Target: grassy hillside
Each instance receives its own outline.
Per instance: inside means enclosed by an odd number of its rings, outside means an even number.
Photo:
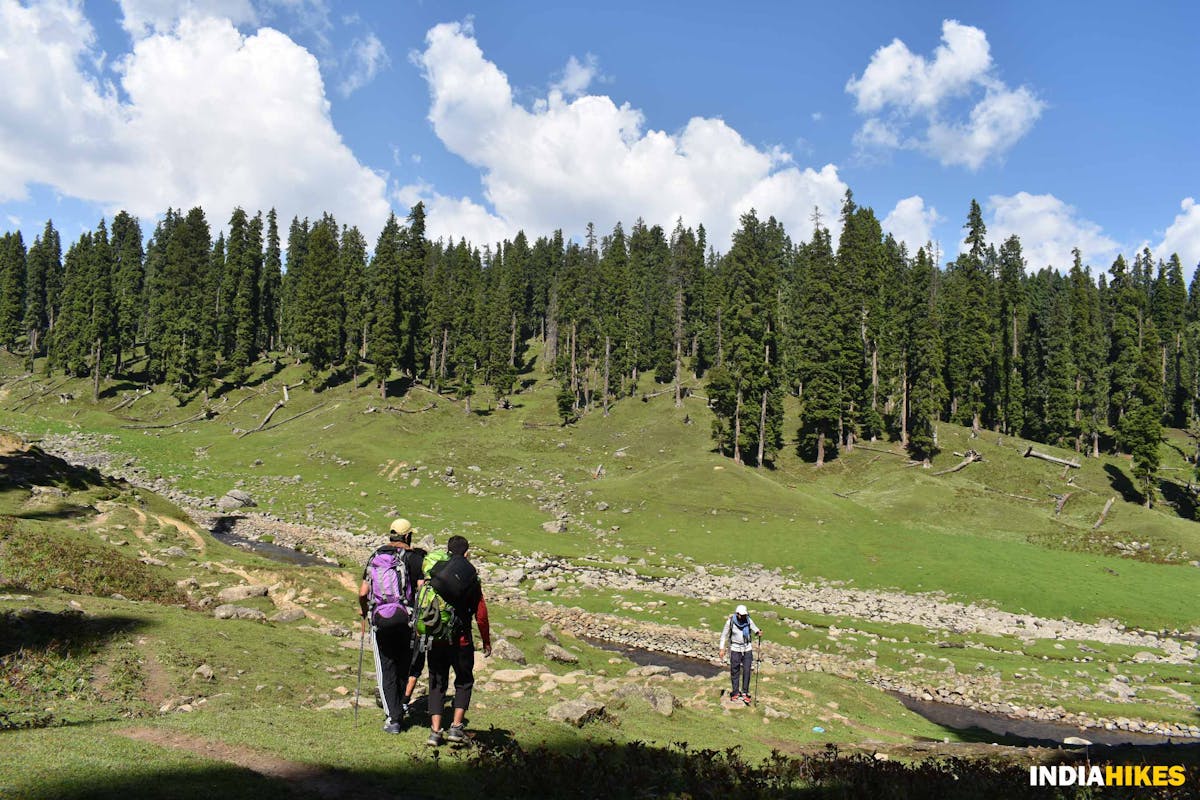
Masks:
[[[933,596],[1051,620],[1113,620],[1150,630],[1195,630],[1200,533],[1186,495],[1185,440],[1175,432],[1163,447],[1165,493],[1177,506],[1142,509],[1122,458],[1084,459],[1067,484],[1062,468],[1024,455],[1028,442],[941,425],[942,454],[929,471],[910,464],[895,444],[869,443],[817,470],[786,448],[774,470],[739,468],[711,451],[708,412],[700,399],[632,398],[565,428],[557,425],[553,383],[538,381],[516,396],[513,409],[474,409],[416,387],[401,399],[346,385],[315,393],[299,387],[261,430],[248,434],[305,374],[298,368],[261,365],[254,386],[225,393],[183,405],[159,390],[117,409],[138,387],[115,383],[93,404],[88,383],[25,377],[19,364],[0,353],[0,427],[7,430],[0,458],[0,717],[10,758],[0,768],[0,793],[23,797],[110,797],[151,794],[168,782],[177,796],[286,797],[326,784],[334,797],[404,791],[434,796],[468,793],[488,774],[499,794],[523,795],[509,769],[531,752],[566,779],[610,758],[668,775],[704,772],[718,786],[745,788],[773,749],[804,759],[828,741],[890,751],[901,762],[921,755],[921,742],[982,738],[931,724],[876,687],[890,678],[969,693],[984,701],[1186,725],[1198,721],[1195,664],[1147,660],[1140,646],[925,628],[763,602],[753,605],[772,655],[755,709],[725,709],[718,697],[727,680],[715,666],[710,677],[624,678],[632,663],[556,624],[557,635],[580,663],[559,665],[542,656],[541,624],[568,606],[675,636],[695,635],[715,651],[715,632],[734,597],[693,595],[652,581],[695,573],[751,582],[778,571],[783,586],[819,585]],[[409,516],[422,534],[466,533],[483,563],[498,571],[535,554],[564,565],[558,588],[492,589],[493,627],[524,653],[534,671],[510,684],[493,676],[520,666],[495,659],[482,667],[472,714],[477,747],[433,756],[422,747],[419,726],[396,738],[379,732],[379,711],[363,708],[358,731],[349,704],[357,672],[354,558],[341,567],[289,567],[220,543],[162,496],[108,477],[113,471],[155,480],[203,501],[242,487],[270,514],[298,522],[378,536],[393,515]],[[214,619],[219,590],[244,583],[268,586],[270,594],[237,603],[268,616],[299,609],[304,617],[287,622]],[[607,717],[578,730],[546,719],[548,704],[585,695],[605,699]],[[718,753],[736,744],[742,754],[725,765],[655,749],[652,762],[639,761],[638,741],[662,747],[682,742]],[[669,717],[617,690],[622,685],[666,687],[680,702]],[[584,581],[571,572],[583,568],[636,572],[640,583],[621,588]],[[109,467],[74,468],[39,451],[38,440]],[[936,476],[969,447],[985,458],[959,472]],[[1104,688],[1118,675],[1137,691],[1126,698]],[[551,534],[541,524],[562,517],[568,529]],[[1106,522],[1092,530],[1108,498],[1116,496]],[[1057,517],[1053,495],[1072,494]],[[1037,444],[1037,450],[1066,458],[1073,453]],[[933,770],[915,782],[934,787]]]

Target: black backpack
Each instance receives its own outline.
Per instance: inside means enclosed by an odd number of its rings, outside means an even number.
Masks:
[[[468,559],[460,555],[451,555],[450,558],[431,567],[429,579],[432,586],[439,596],[452,607],[469,613],[474,611],[473,605],[477,601],[479,584],[478,572]]]

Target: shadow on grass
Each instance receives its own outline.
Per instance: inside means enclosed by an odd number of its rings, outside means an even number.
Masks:
[[[1163,480],[1159,484],[1159,488],[1163,497],[1176,511],[1181,518],[1192,520],[1196,519],[1197,499],[1195,495],[1182,486],[1172,481]]]
[[[112,639],[147,626],[145,621],[134,617],[114,616],[85,616],[80,612],[67,611],[60,613],[29,609],[0,614],[0,658],[25,651],[46,651],[54,648],[69,656],[98,648]]]
[[[666,748],[640,743],[599,742],[581,738],[562,739],[526,749],[514,742],[507,731],[476,732],[474,746],[460,749],[444,747],[417,758],[397,750],[396,763],[385,768],[346,769],[284,761],[248,751],[231,752],[221,746],[197,754],[206,759],[194,766],[156,769],[146,759],[130,762],[124,772],[73,770],[22,788],[21,796],[31,799],[99,800],[156,797],[209,800],[213,797],[260,800],[295,796],[368,800],[399,797],[489,798],[691,798],[695,800],[724,798],[981,798],[1094,798],[1092,790],[1066,786],[1055,791],[1029,786],[1028,758],[929,756],[914,762],[878,758],[868,753],[842,753],[832,744],[795,757],[775,753],[757,762],[744,758],[738,748],[702,751],[680,742]],[[1106,764],[1188,764],[1188,780],[1182,788],[1106,789],[1104,797],[1197,797],[1197,746],[1147,752],[1143,749],[1105,749],[1047,752],[1039,755],[1043,763]]]
[[[1120,494],[1124,502],[1137,503],[1142,503],[1144,499],[1125,472],[1113,464],[1104,464],[1104,471],[1109,476],[1111,488]]]
[[[32,446],[28,450],[12,452],[0,456],[0,490],[9,487],[27,488],[34,485],[54,485],[60,488],[81,491],[94,486],[118,486],[117,482],[107,479],[96,470],[72,465],[60,458],[46,453],[40,447]]]

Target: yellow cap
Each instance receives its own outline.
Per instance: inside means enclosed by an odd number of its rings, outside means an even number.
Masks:
[[[409,520],[402,518],[398,518],[391,523],[390,530],[392,536],[397,538],[402,537],[411,532],[413,527]]]

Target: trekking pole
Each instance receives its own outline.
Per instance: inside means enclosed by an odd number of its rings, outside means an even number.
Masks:
[[[759,657],[754,659],[754,668],[755,678],[753,700],[754,705],[757,705],[759,697],[759,678],[761,662],[761,648],[762,638],[760,633],[758,637],[760,648]]]
[[[361,691],[362,671],[364,648],[365,639],[366,621],[364,618],[360,627],[360,650],[358,666],[358,674],[354,705],[354,727],[358,728],[358,715],[359,699]]]

